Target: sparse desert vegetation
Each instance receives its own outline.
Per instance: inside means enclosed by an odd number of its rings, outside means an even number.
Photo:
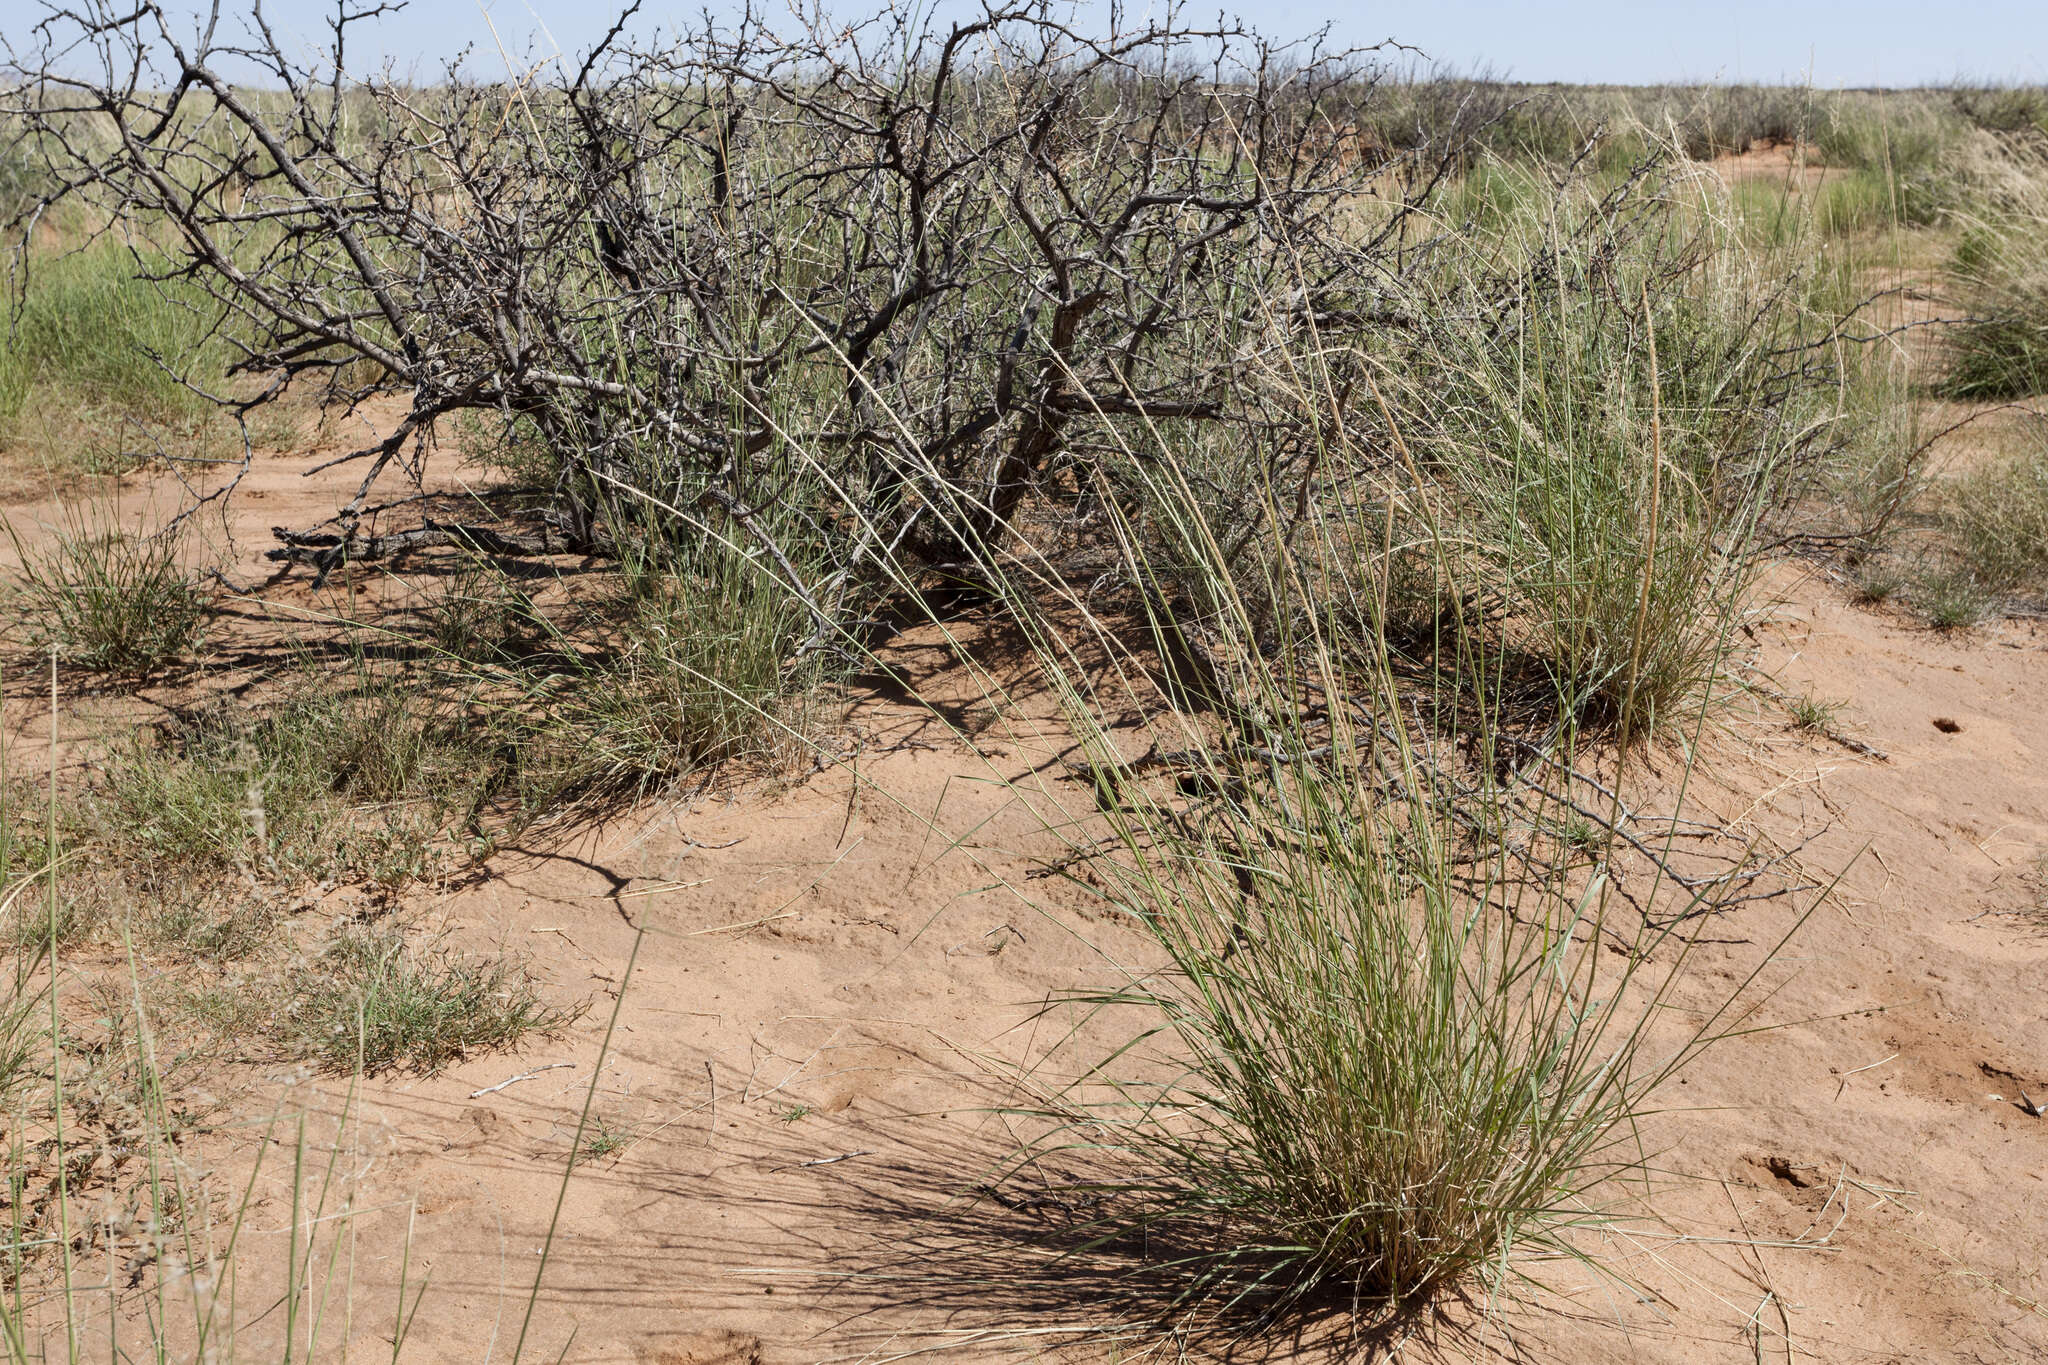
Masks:
[[[14,287],[0,366],[0,477],[11,548],[0,650],[0,1140],[9,1164],[0,1300],[5,1360],[612,1357],[670,1361],[1265,1354],[1339,1359],[1391,1349],[1707,1361],[1919,1349],[1975,1310],[1986,1350],[2017,1358],[2048,1343],[2037,1264],[2009,1252],[2047,1198],[1986,1164],[2039,1148],[2039,1005],[1999,974],[2034,954],[2045,791],[1997,755],[2037,742],[2048,549],[2048,96],[2027,88],[1531,87],[1171,18],[1088,34],[1031,5],[976,19],[757,20],[610,46],[517,83],[359,79],[337,50],[306,59],[258,32],[262,79],[158,8],[93,2],[18,34],[0,85],[0,187]]]

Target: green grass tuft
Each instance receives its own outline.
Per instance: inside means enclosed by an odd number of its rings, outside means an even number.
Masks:
[[[2048,292],[2014,284],[1995,305],[2004,315],[1976,318],[1961,324],[1952,337],[1950,366],[1942,387],[1946,396],[1966,400],[2012,399],[2048,392]]]
[[[1852,582],[1854,599],[1863,605],[1879,605],[1893,600],[1908,586],[1909,576],[1895,564],[1869,559],[1857,566]]]
[[[548,678],[526,742],[529,765],[540,785],[563,796],[632,798],[656,791],[706,767],[768,749],[780,737],[791,697],[800,696],[818,671],[787,662],[805,614],[762,566],[737,553],[714,553],[682,566],[629,573],[623,593],[605,612],[611,635],[595,652],[570,654],[573,663]]]
[[[175,536],[143,536],[76,526],[58,531],[49,548],[32,548],[14,538],[23,564],[18,609],[30,643],[38,649],[55,648],[63,664],[131,678],[148,675],[189,657],[203,638],[207,602],[195,585]]]
[[[1786,705],[1793,727],[1810,732],[1824,732],[1833,728],[1848,705],[1843,701],[1822,699],[1808,693],[1792,698]]]
[[[1683,934],[1648,930],[1629,953],[1609,954],[1603,873],[1586,889],[1536,875],[1474,829],[1539,828],[1570,848],[1570,866],[1600,865],[1606,830],[1565,804],[1510,811],[1477,774],[1456,807],[1436,796],[1446,781],[1402,719],[1462,679],[1401,682],[1388,641],[1354,651],[1339,645],[1357,626],[1324,593],[1358,541],[1341,519],[1296,524],[1277,506],[1254,532],[1289,538],[1292,570],[1242,592],[1189,480],[1163,475],[1159,517],[1177,514],[1190,531],[1164,551],[1180,576],[1205,582],[1198,622],[1156,620],[1153,637],[1200,632],[1215,668],[1201,696],[1185,707],[1112,681],[1135,666],[1093,671],[1075,665],[1065,626],[1042,626],[1042,659],[1096,773],[1115,773],[1116,800],[1096,802],[1117,836],[1118,857],[1091,861],[1087,883],[1166,955],[1166,969],[1130,967],[1119,988],[1063,996],[1076,1039],[1103,1037],[1103,1055],[1061,1086],[1032,1076],[1044,1103],[1024,1111],[1044,1129],[1011,1172],[1071,1211],[1059,1230],[1076,1258],[1114,1262],[1160,1330],[1263,1334],[1331,1313],[1365,1330],[1452,1294],[1497,1292],[1521,1254],[1583,1255],[1577,1232],[1609,1216],[1612,1178],[1644,1169],[1637,1135],[1657,1087],[1714,1037],[1717,1015],[1649,1042],[1660,1004],[1684,956]],[[1153,786],[1123,761],[1130,712],[1143,714],[1159,749],[1192,756],[1193,773]],[[1469,566],[1450,517],[1430,556],[1454,591]],[[1126,539],[1133,577],[1160,577],[1144,538]],[[1101,642],[1144,638],[1126,625],[1098,622],[1078,633]],[[1668,627],[1633,611],[1639,635]],[[1342,696],[1347,708],[1334,715],[1317,701]]]
[[[1945,396],[1965,400],[2013,399],[2048,392],[2048,232],[2048,150],[2033,142],[2011,142],[1978,151],[1969,161],[1973,195],[1967,213],[1959,215],[1964,230],[1947,270],[1968,316],[1948,337],[1946,370],[1938,387]]]
[[[339,677],[255,715],[217,709],[136,739],[109,759],[101,783],[84,798],[87,818],[144,875],[175,879],[231,870],[269,878],[339,878],[394,891],[433,872],[448,829],[469,824],[505,775],[490,734],[460,707],[420,690],[370,679]]]

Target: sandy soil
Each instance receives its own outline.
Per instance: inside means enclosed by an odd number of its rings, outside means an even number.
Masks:
[[[1091,794],[1062,768],[1052,713],[1021,658],[985,652],[1008,692],[997,707],[940,640],[911,635],[891,651],[939,714],[879,685],[855,689],[838,760],[786,779],[676,796],[598,828],[548,828],[412,907],[466,941],[530,953],[556,999],[590,1004],[578,1023],[513,1055],[479,1056],[441,1075],[337,1083],[255,1063],[227,1068],[238,1117],[208,1149],[226,1190],[252,1178],[255,1203],[241,1240],[252,1286],[286,1257],[295,1182],[304,1206],[332,1170],[312,1236],[355,1290],[344,1339],[351,1357],[388,1359],[401,1283],[427,1289],[398,1358],[427,1363],[527,1358],[730,1365],[1006,1352],[1128,1359],[1062,1344],[1091,1320],[1091,1291],[1033,1256],[1029,1218],[974,1193],[979,1172],[1007,1151],[1002,1063],[1038,1055],[1053,1024],[1037,1017],[1049,994],[1113,978],[1112,958],[1143,958],[1144,944],[1061,880],[1033,876],[1059,847],[1046,824],[1086,818]],[[2048,1120],[2028,1115],[2021,1094],[2048,1101],[2048,920],[2035,866],[2048,844],[2048,637],[2020,622],[1949,636],[1847,604],[1837,589],[1787,563],[1765,585],[1779,603],[1754,630],[1756,665],[1771,688],[1847,702],[1837,728],[1884,758],[1789,728],[1781,709],[1756,699],[1718,712],[1686,802],[1796,861],[1827,894],[1768,974],[1767,1030],[1726,1041],[1680,1077],[1658,1131],[1662,1228],[1644,1225],[1601,1248],[1629,1285],[1553,1265],[1526,1299],[1395,1354],[1454,1360],[1883,1362],[2048,1359]],[[234,513],[230,577],[257,579],[268,524],[312,521],[338,484],[299,479],[312,456],[262,460]],[[1716,921],[1688,965],[1688,1007],[1727,989],[1783,934],[1818,893],[1743,905]],[[561,1178],[586,1100],[605,1131],[630,1138]],[[1638,773],[1630,797],[1651,810],[1673,801],[1670,760]],[[9,685],[11,729],[48,724],[28,688]],[[76,722],[140,712],[137,701],[103,700]],[[244,1345],[277,1341],[276,1313],[248,1328]],[[341,897],[307,911],[309,923],[357,909]],[[1262,1356],[1313,1355],[1277,1340]],[[14,508],[24,526],[50,509]]]

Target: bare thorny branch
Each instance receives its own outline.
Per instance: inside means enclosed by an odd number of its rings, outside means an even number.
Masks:
[[[239,371],[267,381],[243,408],[315,381],[342,404],[392,390],[410,403],[388,436],[339,458],[365,471],[338,516],[345,534],[402,455],[456,413],[483,412],[536,436],[557,462],[557,495],[584,537],[614,512],[608,479],[680,508],[789,506],[805,481],[828,481],[854,510],[824,543],[843,561],[805,566],[849,598],[872,584],[835,571],[887,544],[912,561],[958,564],[1005,532],[1026,500],[1105,423],[1259,421],[1240,380],[1245,348],[1269,321],[1243,280],[1297,281],[1290,310],[1325,339],[1390,324],[1399,253],[1350,240],[1338,217],[1361,192],[1390,196],[1398,211],[1444,170],[1426,155],[1369,165],[1356,113],[1374,90],[1366,53],[1272,44],[1238,28],[1164,20],[1085,37],[1040,3],[991,4],[969,22],[917,29],[902,15],[777,31],[757,15],[653,49],[626,37],[630,7],[583,61],[511,83],[479,83],[455,67],[430,88],[346,73],[346,38],[385,7],[339,5],[324,69],[293,60],[257,14],[248,37],[230,42],[218,11],[186,38],[161,3],[49,5],[12,103],[59,174],[58,191],[152,228],[160,277],[189,280],[214,298]]]

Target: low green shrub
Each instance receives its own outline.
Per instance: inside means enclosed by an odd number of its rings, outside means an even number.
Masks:
[[[1958,84],[1949,91],[1952,106],[1975,127],[1994,133],[2010,134],[2034,131],[2048,134],[2048,89],[2040,86],[2009,84],[1970,86]]]

